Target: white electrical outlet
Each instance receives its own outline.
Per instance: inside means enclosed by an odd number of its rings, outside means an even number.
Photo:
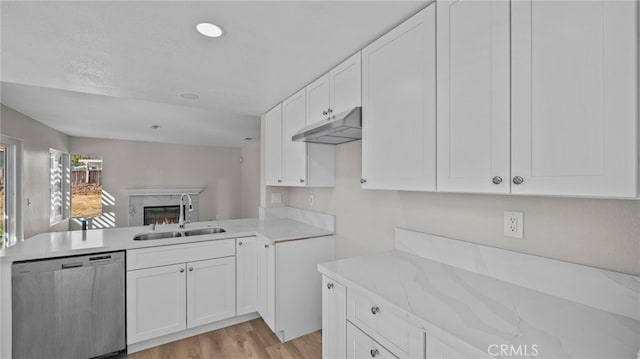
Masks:
[[[524,213],[515,211],[504,211],[504,236],[509,237],[518,238],[522,239],[524,236]]]
[[[309,205],[312,206],[313,206],[314,202],[314,197],[312,193],[310,196],[309,194]]]
[[[282,195],[283,194],[274,192],[275,193],[271,193],[271,203],[276,204],[282,203]]]

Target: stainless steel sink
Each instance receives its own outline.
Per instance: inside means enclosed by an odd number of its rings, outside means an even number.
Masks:
[[[153,232],[155,233],[151,233],[139,234],[135,236],[134,235],[134,240],[151,240],[160,239],[173,238],[182,237],[184,233],[178,232]]]
[[[226,230],[222,228],[205,228],[201,229],[197,229],[185,231],[184,234],[186,236],[193,236],[211,234],[215,234],[222,233],[226,232]]]
[[[217,228],[205,228],[199,229],[189,230],[182,232],[175,231],[173,232],[155,232],[140,234],[134,236],[133,240],[151,240],[182,237],[203,235],[212,234],[224,233],[227,231],[225,229],[216,227]]]

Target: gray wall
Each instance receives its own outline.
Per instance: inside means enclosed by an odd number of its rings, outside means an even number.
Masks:
[[[246,218],[254,218],[258,217],[258,211],[260,196],[260,142],[256,141],[248,144],[243,147],[241,151],[242,160],[241,167],[241,217]]]
[[[336,163],[336,187],[332,189],[309,189],[297,188],[285,189],[270,187],[262,192],[264,204],[271,206],[269,195],[271,191],[281,192],[290,206],[336,215],[336,256],[342,258],[391,249],[393,245],[393,228],[401,227],[566,261],[640,275],[640,201],[632,200],[586,199],[490,195],[480,195],[364,190],[360,188],[361,168],[361,140],[337,146]],[[524,239],[507,238],[503,236],[503,210],[525,211]],[[309,204],[309,195],[314,195],[314,205]]]
[[[103,158],[103,190],[115,197],[115,205],[109,211],[115,212],[115,226],[128,226],[128,198],[126,190],[134,188],[204,188],[199,198],[199,220],[206,220],[237,218],[241,217],[241,148],[234,148],[168,144],[144,142],[72,137],[70,141],[70,153],[75,153],[100,156]],[[72,228],[77,227],[72,222]]]
[[[0,133],[7,136],[22,139],[24,145],[23,176],[22,180],[23,190],[22,206],[23,214],[24,238],[28,238],[41,232],[68,230],[69,224],[68,220],[61,221],[50,227],[50,189],[49,185],[50,171],[50,147],[65,152],[69,150],[70,137],[8,107],[1,105],[0,110]]]

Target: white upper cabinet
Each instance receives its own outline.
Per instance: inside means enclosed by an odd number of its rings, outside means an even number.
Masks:
[[[466,192],[509,193],[510,187],[510,65],[510,7],[508,1],[501,0],[485,1],[463,0],[437,1],[437,95],[438,99],[437,114],[437,191]]]
[[[283,146],[283,176],[282,183],[287,186],[304,186],[306,179],[306,148],[307,144],[303,142],[293,142],[291,139],[294,134],[306,125],[306,104],[305,91],[304,89],[282,102]]]
[[[635,197],[637,193],[638,59],[637,1],[523,1],[511,2],[512,22],[512,194],[532,194],[625,197]]]
[[[330,91],[330,75],[327,73],[306,87],[307,115],[307,124],[311,124],[326,119],[328,116],[328,110],[331,106]]]
[[[433,191],[436,187],[436,118],[435,17],[435,5],[432,4],[362,50],[362,112],[363,121],[362,158],[363,188],[376,189],[419,190]]]
[[[282,146],[283,142],[282,133],[282,105],[278,103],[278,105],[265,114],[265,159],[266,163],[265,167],[266,171],[266,185],[278,185],[282,183]]]
[[[361,106],[361,53],[358,52],[330,71],[330,101],[329,114],[337,114],[348,110],[352,108]]]
[[[361,54],[358,52],[337,66],[328,73],[319,78],[306,87],[307,109],[307,125],[327,119],[328,117],[348,110],[352,108],[361,106]]]

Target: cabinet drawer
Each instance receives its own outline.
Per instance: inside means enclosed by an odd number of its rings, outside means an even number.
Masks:
[[[399,357],[420,358],[424,357],[424,333],[422,329],[411,324],[405,320],[389,306],[382,303],[378,303],[373,299],[355,290],[349,289],[347,293],[347,318],[370,336],[384,345],[396,355]]]
[[[127,270],[132,270],[187,262],[231,256],[235,255],[235,239],[224,239],[226,240],[207,241],[184,244],[154,247],[131,250],[127,251]]]
[[[380,359],[393,358],[397,358],[393,354],[353,325],[352,323],[347,322],[347,359],[372,358]]]

